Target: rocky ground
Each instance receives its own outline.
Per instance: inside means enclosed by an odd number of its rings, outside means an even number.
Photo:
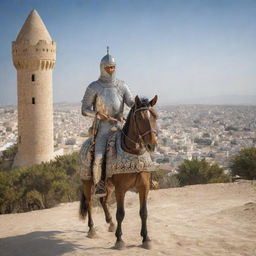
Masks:
[[[180,188],[167,189],[150,192],[148,203],[149,216],[148,221],[148,227],[153,247],[150,251],[141,247],[139,208],[138,194],[128,192],[126,198],[126,214],[123,226],[123,238],[126,243],[126,249],[121,251],[112,249],[116,239],[114,234],[107,231],[108,227],[104,220],[103,211],[98,208],[94,208],[94,220],[98,235],[95,239],[86,238],[86,233],[88,229],[86,223],[79,221],[78,216],[78,202],[63,204],[51,209],[18,214],[0,215],[0,256],[32,256],[85,255],[123,255],[127,256],[146,255],[202,256],[220,256],[224,255],[231,256],[256,256],[256,183],[243,182],[241,183],[197,185]],[[115,205],[110,208],[115,217]]]

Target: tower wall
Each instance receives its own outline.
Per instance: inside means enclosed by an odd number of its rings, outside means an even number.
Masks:
[[[52,90],[52,70],[54,66],[56,58],[56,45],[54,41],[48,42],[40,39],[37,44],[31,45],[29,41],[13,42],[12,48],[13,62],[17,70],[18,117],[18,152],[15,158],[14,165],[17,166],[27,166],[51,160],[53,157],[53,152],[54,148],[53,143],[53,113]]]

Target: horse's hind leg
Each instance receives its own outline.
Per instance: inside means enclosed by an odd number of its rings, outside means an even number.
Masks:
[[[92,238],[96,237],[96,232],[94,227],[94,223],[92,217],[93,200],[92,199],[92,188],[93,184],[90,180],[85,187],[85,191],[86,197],[88,208],[88,224],[89,230],[87,236],[88,238]]]
[[[116,241],[115,248],[120,250],[125,248],[125,244],[122,239],[121,237],[122,235],[122,222],[124,218],[125,215],[124,204],[125,191],[122,189],[116,187],[115,190],[117,205],[116,220],[117,218],[117,228],[115,234],[117,239]]]
[[[139,189],[140,207],[140,215],[142,224],[141,229],[141,236],[143,237],[142,246],[143,248],[147,249],[151,249],[151,241],[148,235],[147,226],[147,198],[150,186],[150,179],[146,177],[148,173],[145,173],[145,175],[142,174],[140,177],[141,177]]]
[[[106,197],[102,197],[100,198],[100,202],[103,208],[105,214],[105,218],[107,223],[110,224],[109,227],[108,231],[110,232],[114,232],[115,230],[115,225],[112,220],[112,217],[109,211],[107,203],[113,191],[113,189],[112,188],[108,186],[107,189],[107,193]]]

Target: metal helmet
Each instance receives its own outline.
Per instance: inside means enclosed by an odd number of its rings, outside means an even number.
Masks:
[[[107,47],[107,54],[101,59],[100,66],[100,77],[99,79],[102,85],[109,86],[114,86],[116,79],[116,72],[114,71],[111,75],[106,72],[105,67],[112,66],[116,66],[116,64],[114,59],[109,53],[109,47]]]

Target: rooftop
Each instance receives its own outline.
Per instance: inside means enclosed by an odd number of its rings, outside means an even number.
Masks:
[[[37,44],[39,40],[45,40],[51,43],[52,39],[44,23],[38,13],[34,8],[30,13],[20,31],[16,39],[16,42],[20,43],[20,42],[28,40],[33,45]]]

